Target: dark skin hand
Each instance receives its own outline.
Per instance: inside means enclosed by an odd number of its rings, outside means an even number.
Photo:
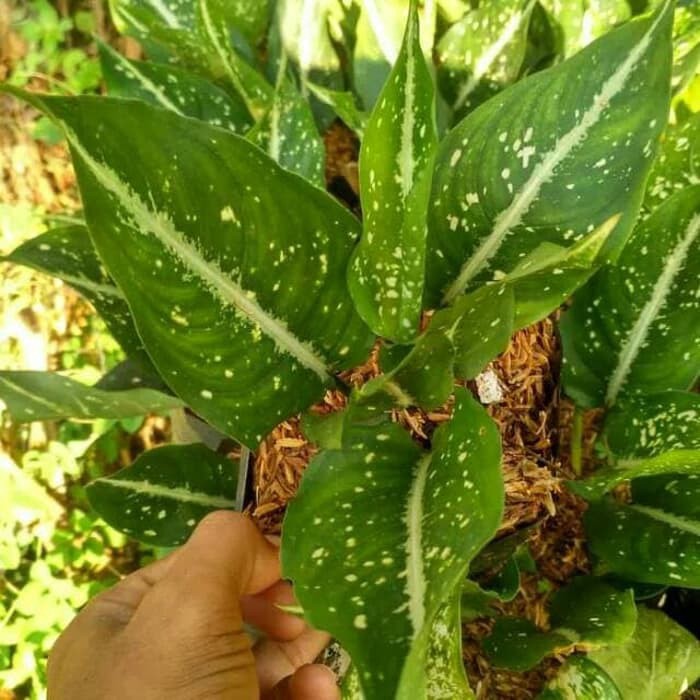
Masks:
[[[58,640],[50,656],[48,672],[48,699],[58,700],[341,700],[332,671],[312,662],[328,642],[327,634],[310,629],[300,619],[281,611],[274,605],[294,603],[290,586],[280,580],[279,549],[265,538],[248,518],[233,512],[215,512],[203,520],[185,545],[171,555],[135,573],[95,599],[80,613]],[[243,627],[244,620],[267,635],[254,645]]]

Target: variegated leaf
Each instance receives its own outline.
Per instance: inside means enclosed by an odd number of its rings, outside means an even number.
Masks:
[[[135,328],[124,296],[103,268],[96,254],[86,227],[81,224],[54,229],[25,242],[2,260],[27,266],[60,279],[74,288],[93,304],[114,337],[129,356],[136,357],[147,368],[151,363],[144,350]]]
[[[317,129],[309,103],[302,96],[288,78],[282,76],[276,88],[269,112],[260,120],[247,137],[259,146],[284,168],[305,178],[318,187],[325,190],[325,147]]]
[[[16,422],[24,422],[70,418],[89,420],[100,418],[112,418],[117,419],[141,416],[151,413],[163,413],[183,405],[178,398],[147,388],[136,388],[118,391],[108,391],[88,386],[56,373],[32,371],[0,371],[0,397]]]
[[[140,337],[164,380],[194,410],[220,430],[251,446],[281,420],[320,399],[335,370],[354,366],[365,358],[373,339],[355,312],[345,288],[344,272],[359,230],[357,220],[330,196],[279,167],[258,148],[238,136],[202,123],[192,130],[192,121],[143,103],[103,98],[41,98],[23,95],[63,124],[73,155],[90,232],[99,254],[128,300]]]
[[[432,170],[432,158],[437,142],[433,80],[421,51],[416,0],[413,0],[403,45],[396,63],[371,115],[363,138],[359,162],[361,195],[364,211],[363,237],[351,261],[348,275],[350,292],[360,314],[376,334],[400,342],[408,342],[416,336],[420,321],[422,303],[426,231],[426,215]]]
[[[443,140],[438,151],[430,211],[426,279],[428,303],[450,302],[470,286],[511,270],[534,248],[544,241],[561,245],[577,241],[622,210],[622,218],[603,251],[609,257],[619,253],[636,219],[646,178],[668,111],[672,4],[667,0],[661,9],[649,16],[632,21],[601,38],[564,63],[518,82],[472,112]]]
[[[189,537],[198,522],[208,513],[222,509],[236,508],[237,463],[214,452],[201,443],[185,445],[168,445],[156,448],[142,454],[128,467],[108,476],[96,480],[87,485],[86,494],[91,506],[112,526],[134,538],[152,545],[168,547],[180,545]]]
[[[437,57],[439,65],[438,78],[441,90],[458,119],[503,88],[518,79],[526,48],[529,18],[535,4],[535,0],[492,0],[472,10],[450,27],[440,40],[437,47]]]
[[[99,42],[102,71],[110,96],[140,99],[178,114],[195,118],[237,133],[245,133],[253,123],[245,104],[238,96],[230,94],[205,79],[176,67],[165,64],[127,59],[105,43]]]
[[[684,123],[669,126],[661,142],[659,154],[652,167],[649,177],[644,202],[644,208],[651,213],[673,194],[692,185],[700,185],[700,114],[690,116]]]
[[[550,22],[554,25],[560,55],[564,58],[570,57],[596,39],[631,18],[631,9],[627,0],[582,0],[575,2],[563,2],[559,0],[541,0],[550,17]]]
[[[276,51],[287,56],[298,71],[303,94],[305,94],[309,82],[317,83],[327,88],[339,89],[343,87],[340,58],[333,43],[329,25],[335,16],[343,13],[342,0],[277,0],[274,21],[274,30],[271,35],[271,41]],[[275,46],[273,42],[279,42],[279,47]]]
[[[634,502],[640,504],[661,509],[666,512],[676,514],[684,518],[700,522],[700,474],[667,475],[664,474],[634,479],[631,484],[631,492]]]
[[[355,32],[356,36],[353,58],[354,82],[366,110],[372,109],[401,50],[403,30],[406,24],[410,4],[412,0],[358,0],[360,12]],[[426,57],[431,55],[435,35],[436,9],[435,0],[426,0],[420,11],[420,42]]]
[[[296,595],[312,625],[330,631],[351,654],[365,698],[435,699],[471,697],[462,669],[455,663],[460,643],[456,598],[472,557],[496,533],[503,507],[499,436],[495,425],[465,389],[459,389],[453,420],[436,431],[432,453],[423,452],[398,425],[391,423],[368,430],[354,439],[352,449],[323,451],[308,467],[297,497],[290,505],[283,527],[282,557],[284,574],[294,581]],[[438,663],[455,676],[427,674],[427,668]],[[439,654],[429,651],[441,640]]]
[[[537,696],[537,700],[624,700],[613,681],[604,670],[585,656],[570,656],[553,679],[548,682],[543,692]]]
[[[334,112],[345,124],[349,128],[356,133],[358,137],[362,138],[367,124],[368,115],[358,107],[353,93],[349,92],[332,90],[313,83],[307,83],[307,87],[311,93],[322,103],[331,107]]]
[[[632,590],[620,591],[592,576],[581,576],[573,579],[553,595],[550,610],[550,630],[545,632],[540,630],[528,620],[515,618],[502,618],[497,620],[491,635],[484,640],[484,647],[494,665],[524,672],[533,667],[547,655],[575,644],[583,644],[590,648],[624,643],[634,632],[637,616]]]
[[[700,231],[700,184],[677,193],[638,226],[615,266],[605,267],[575,296],[573,306],[562,319],[561,330],[564,346],[564,383],[567,393],[581,406],[613,405],[620,396],[689,388],[697,378],[700,367],[700,299],[698,293],[700,274],[700,247],[696,244]]]
[[[700,6],[693,0],[682,0],[677,4],[674,19],[673,43],[674,47],[674,60],[672,84],[675,95],[681,95],[700,74]]]
[[[596,650],[589,655],[589,660],[601,667],[612,680],[619,691],[621,700],[670,700],[678,697],[700,677],[700,642],[689,632],[660,611],[639,607],[637,627],[633,637],[620,646]]]
[[[700,521],[681,513],[675,513],[655,504],[643,503],[619,504],[610,499],[591,502],[584,516],[584,521],[589,547],[596,563],[595,572],[599,574],[611,573],[630,581],[696,588],[700,588]],[[688,482],[688,487],[695,489],[695,500],[700,499],[700,481]]]
[[[670,391],[626,401],[620,401],[606,416],[601,442],[613,457],[611,466],[597,471],[591,477],[584,480],[570,483],[569,487],[578,494],[587,499],[597,498],[624,480],[659,474],[700,474],[700,395],[688,392]]]

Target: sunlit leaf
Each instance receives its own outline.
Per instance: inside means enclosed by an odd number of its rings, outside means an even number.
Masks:
[[[518,82],[473,111],[443,140],[438,150],[429,217],[428,255],[426,273],[428,303],[450,302],[470,286],[511,271],[537,245],[544,242],[566,245],[581,239],[617,213],[623,214],[602,253],[612,257],[620,251],[636,219],[646,179],[669,108],[671,3],[667,2],[651,16],[634,20],[605,35],[564,63]]]
[[[634,636],[623,645],[597,650],[590,654],[589,659],[602,668],[617,686],[622,700],[669,700],[676,698],[695,682],[700,675],[700,642],[690,633],[661,612],[641,607]]]
[[[352,307],[343,274],[358,233],[358,221],[326,193],[282,169],[255,146],[233,134],[202,123],[192,130],[192,120],[140,103],[107,98],[32,98],[34,103],[50,112],[64,124],[72,151],[91,235],[99,254],[128,300],[139,334],[164,380],[193,410],[223,432],[253,446],[277,423],[320,399],[335,370],[354,366],[365,359],[373,340]]]
[[[554,678],[548,682],[543,692],[537,696],[537,700],[624,700],[613,681],[603,669],[584,656],[570,656]]]
[[[362,239],[353,257],[349,271],[349,288],[359,312],[375,333],[399,342],[408,342],[416,336],[420,320],[423,289],[427,211],[433,153],[437,145],[433,80],[421,51],[416,1],[414,1],[408,21],[404,42],[397,60],[367,124],[361,147],[359,166],[361,197],[364,209],[364,226]]]
[[[199,521],[210,512],[223,509],[232,509],[236,507],[237,463],[212,451],[201,444],[167,445],[149,451],[139,456],[132,465],[106,477],[100,478],[90,483],[86,490],[90,504],[110,525],[134,538],[153,545],[170,547],[182,544],[189,536]]]
[[[17,422],[73,418],[89,420],[99,418],[126,418],[154,413],[162,413],[183,405],[179,399],[148,388],[138,388],[120,391],[107,391],[91,387],[55,373],[31,371],[0,371],[0,398],[7,406],[8,411]]]

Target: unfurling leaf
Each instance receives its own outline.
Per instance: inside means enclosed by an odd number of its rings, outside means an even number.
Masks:
[[[132,465],[113,474],[96,480],[87,486],[87,496],[92,506],[110,525],[141,541],[158,546],[170,547],[182,544],[189,536],[199,521],[211,511],[236,508],[237,463],[212,451],[201,444],[169,445],[156,448],[139,456]]]
[[[470,561],[495,532],[500,522],[503,505],[499,436],[495,425],[467,391],[459,389],[453,420],[436,431],[433,453],[424,452],[394,423],[368,430],[353,440],[353,449],[323,451],[308,467],[296,499],[291,503],[284,523],[282,553],[284,574],[294,581],[296,595],[312,625],[332,632],[351,654],[365,698],[471,698],[460,664],[447,662],[458,657],[459,637],[458,595]],[[442,650],[437,659],[450,668],[426,681],[427,671],[435,662],[429,650],[437,644]]]
[[[421,50],[416,0],[413,0],[401,51],[367,124],[361,147],[359,165],[361,197],[364,209],[363,236],[349,267],[349,288],[360,314],[376,334],[400,342],[410,342],[418,332],[422,305],[426,233],[426,215],[430,190],[433,153],[437,145],[433,80]]]
[[[674,389],[687,390],[697,378],[700,365],[700,299],[697,293],[697,281],[700,276],[700,246],[696,245],[700,232],[700,185],[694,185],[677,193],[638,226],[615,266],[608,266],[601,270],[575,295],[572,307],[565,315],[561,324],[565,360],[563,378],[566,391],[578,404],[589,407],[614,404],[619,397]]]
[[[635,222],[658,137],[668,117],[672,4],[666,1],[662,8],[649,17],[634,20],[609,33],[566,62],[522,80],[471,112],[441,143],[437,155],[429,219],[426,289],[428,304],[448,303],[474,284],[507,274],[541,242],[563,245],[577,241],[617,213],[623,212],[619,223],[602,252],[607,259],[617,256]],[[614,159],[610,154],[611,143],[617,144]]]

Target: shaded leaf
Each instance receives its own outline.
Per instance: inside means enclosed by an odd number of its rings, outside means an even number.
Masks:
[[[484,640],[484,648],[493,664],[522,672],[533,667],[548,654],[575,644],[584,644],[591,647],[622,644],[634,633],[637,614],[631,590],[620,591],[591,576],[576,577],[553,595],[551,606],[550,631],[543,632],[527,619],[503,618],[497,620],[491,635]]]
[[[245,133],[253,124],[245,103],[239,98],[226,92],[207,80],[178,68],[164,64],[127,59],[105,43],[99,42],[100,59],[108,93],[112,96],[144,100],[156,106],[170,110],[182,116],[189,116],[238,133]]]
[[[441,90],[456,115],[461,118],[469,111],[518,78],[525,53],[530,14],[535,4],[534,0],[491,0],[470,11],[450,27],[437,44],[438,78]]]
[[[89,228],[98,252],[129,302],[139,334],[165,382],[200,416],[244,444],[253,445],[283,419],[306,408],[321,397],[335,370],[355,366],[366,358],[373,339],[356,314],[347,293],[343,274],[358,233],[358,221],[329,195],[280,168],[257,147],[235,135],[202,123],[193,131],[191,121],[143,103],[101,98],[41,98],[25,96],[63,122],[72,150]]]
[[[145,366],[137,359],[129,356],[106,373],[94,386],[107,391],[117,391],[138,388],[145,388],[154,389],[161,392],[168,393],[169,389],[157,373],[155,369],[150,363]]]
[[[308,90],[319,100],[323,103],[331,107],[335,113],[345,124],[349,128],[362,138],[367,124],[368,115],[358,107],[353,93],[333,90],[311,83],[307,83]]]
[[[598,573],[612,573],[629,580],[649,583],[700,588],[700,522],[659,508],[641,504],[624,505],[607,499],[591,502],[584,517],[589,549],[597,559],[596,569]]]
[[[170,547],[184,543],[202,518],[215,510],[235,508],[237,463],[217,454],[202,444],[186,445],[168,445],[156,448],[140,455],[132,465],[113,474],[93,481],[85,489],[91,505],[110,525],[134,538],[152,545]]]
[[[658,508],[668,513],[672,513],[684,518],[700,522],[700,473],[669,476],[665,474],[648,477],[634,479],[631,484],[631,491],[634,502],[640,504]]]
[[[470,286],[511,270],[542,241],[561,245],[576,241],[622,211],[622,218],[602,251],[609,258],[620,252],[636,219],[648,170],[656,149],[656,141],[667,119],[670,72],[671,4],[667,2],[652,16],[632,21],[601,38],[564,63],[518,82],[469,114],[443,141],[438,150],[429,218],[428,256],[426,270],[427,303],[450,302]],[[614,160],[610,158],[610,142],[617,142]]]
[[[613,405],[620,396],[690,388],[697,376],[700,363],[700,301],[696,292],[697,280],[700,275],[700,247],[694,244],[700,232],[700,184],[677,193],[638,226],[615,266],[608,266],[598,272],[585,287],[576,294],[573,305],[561,321],[561,331],[564,347],[564,367],[563,378],[566,391],[581,406]]]
[[[606,417],[601,440],[612,455],[613,461],[612,466],[597,471],[584,481],[570,482],[569,487],[584,498],[596,498],[622,481],[633,478],[658,474],[700,473],[700,395],[688,392],[671,391],[644,397],[622,401],[615,405]]]
[[[436,687],[426,691],[426,663],[434,664],[429,648],[439,642],[443,664],[452,667],[447,655],[449,648],[453,659],[460,648],[458,614],[443,607],[456,599],[470,559],[497,530],[503,505],[498,431],[481,406],[464,390],[458,390],[454,419],[435,432],[433,454],[423,452],[398,425],[391,424],[366,432],[362,440],[355,439],[354,449],[322,452],[308,467],[296,499],[291,503],[284,522],[282,552],[284,575],[294,580],[296,596],[313,626],[329,630],[349,652],[357,668],[365,697],[408,698],[470,697],[461,668],[454,668],[459,677],[430,680]],[[440,689],[454,684],[460,693],[439,695]],[[443,614],[447,623],[436,628],[434,622]]]
[[[183,405],[179,399],[151,389],[139,388],[122,391],[106,391],[85,385],[61,375],[54,373],[31,371],[0,371],[0,397],[15,421],[22,422],[71,418],[90,420],[98,418],[126,418],[154,413],[162,413]]]
[[[689,632],[662,613],[641,607],[639,611],[638,623],[633,637],[625,645],[593,651],[588,658],[602,668],[610,677],[617,687],[622,700],[670,700],[677,697],[700,676],[700,643]]]
[[[417,0],[413,0],[401,51],[367,124],[361,147],[359,163],[361,197],[364,214],[363,236],[353,256],[349,270],[349,289],[360,314],[376,334],[400,342],[412,341],[418,331],[422,303],[426,234],[426,220],[433,154],[437,144],[433,79],[420,47]]]

